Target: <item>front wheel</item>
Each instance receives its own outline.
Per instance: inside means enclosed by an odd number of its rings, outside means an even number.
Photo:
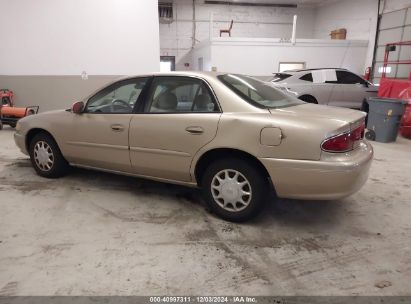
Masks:
[[[68,170],[69,165],[62,155],[60,150],[57,144],[53,138],[49,135],[45,133],[39,133],[31,140],[29,148],[31,162],[38,175],[48,178],[55,178],[60,177],[66,174]]]
[[[213,162],[207,169],[202,179],[202,190],[204,198],[212,211],[220,217],[228,221],[239,222],[245,221],[255,216],[261,211],[268,188],[268,180],[252,163],[241,159],[224,159]]]

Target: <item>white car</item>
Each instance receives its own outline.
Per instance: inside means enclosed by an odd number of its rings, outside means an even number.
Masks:
[[[279,73],[275,73],[273,79],[270,80],[272,84],[281,89],[287,93],[292,94],[300,99],[309,103],[337,106],[363,110],[368,112],[368,107],[367,98],[376,96],[379,88],[358,75],[351,72],[345,69],[335,68],[325,68],[323,69],[313,69],[291,70]]]

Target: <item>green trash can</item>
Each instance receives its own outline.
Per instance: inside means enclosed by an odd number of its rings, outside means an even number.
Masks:
[[[368,130],[365,135],[367,139],[385,143],[392,142],[396,140],[402,116],[404,114],[405,108],[407,102],[402,100],[386,98],[370,97],[368,100],[369,108],[367,126]]]

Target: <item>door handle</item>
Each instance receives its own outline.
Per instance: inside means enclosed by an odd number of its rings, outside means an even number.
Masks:
[[[202,127],[196,126],[190,126],[185,129],[186,131],[192,134],[202,134],[204,131]]]
[[[111,124],[111,129],[116,132],[120,132],[124,130],[124,126],[119,124],[113,124],[112,126]]]

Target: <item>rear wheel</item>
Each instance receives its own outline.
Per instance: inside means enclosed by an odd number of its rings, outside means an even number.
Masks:
[[[38,175],[48,178],[55,178],[60,177],[66,174],[68,170],[69,166],[67,162],[62,155],[60,150],[57,144],[53,138],[49,135],[45,133],[36,134],[30,143],[29,151],[32,164]]]
[[[16,123],[14,122],[10,122],[9,125],[11,128],[15,128],[16,127]]]
[[[202,179],[202,190],[204,198],[212,211],[220,217],[226,220],[236,222],[246,221],[256,215],[261,211],[268,188],[268,181],[259,169],[242,159],[222,159],[214,162],[207,168]]]

